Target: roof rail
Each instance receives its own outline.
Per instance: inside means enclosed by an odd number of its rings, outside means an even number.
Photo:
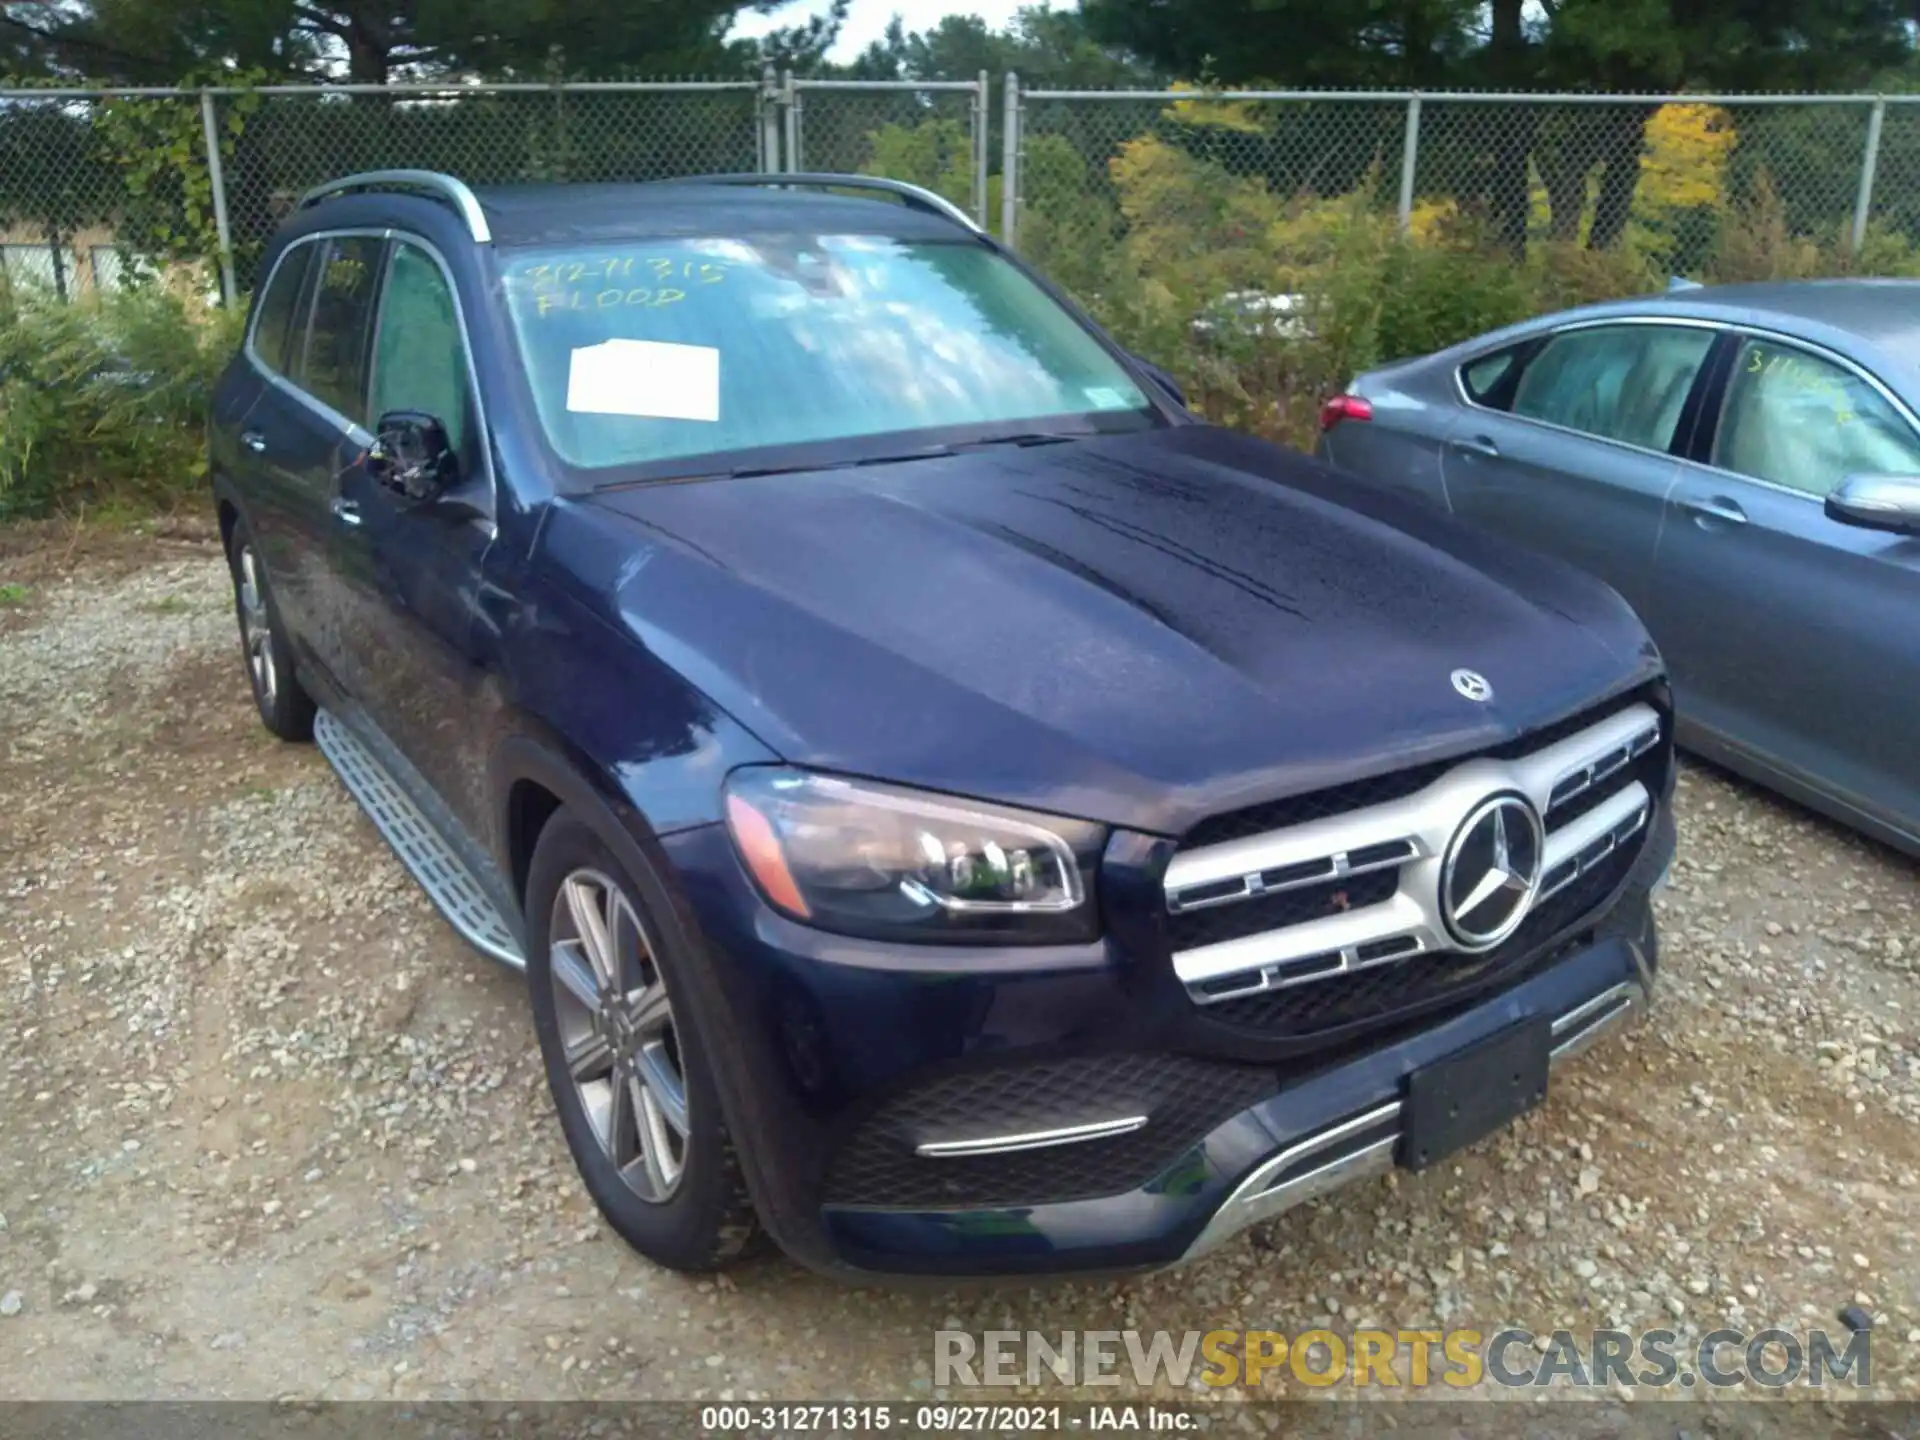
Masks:
[[[789,172],[785,173],[734,173],[679,178],[658,183],[691,183],[770,187],[785,186],[873,190],[896,196],[910,207],[941,216],[975,233],[984,234],[984,229],[959,206],[929,189],[902,181],[857,174],[821,172]]]
[[[302,210],[336,195],[383,190],[412,191],[447,201],[461,217],[475,243],[491,243],[490,227],[476,195],[464,181],[442,173],[416,169],[395,169],[360,173],[326,183],[307,192],[298,203]]]

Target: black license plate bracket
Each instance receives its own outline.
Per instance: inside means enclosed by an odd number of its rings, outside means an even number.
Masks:
[[[1552,1036],[1550,1018],[1541,1015],[1510,1026],[1460,1051],[1410,1073],[1397,1163],[1410,1170],[1423,1170],[1506,1125],[1544,1102],[1547,1090]]]

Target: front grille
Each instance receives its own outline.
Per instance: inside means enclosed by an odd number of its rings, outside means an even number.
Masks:
[[[1265,893],[1238,903],[1178,912],[1168,916],[1167,931],[1174,950],[1188,949],[1276,929],[1382,902],[1392,897],[1399,884],[1398,870],[1384,870],[1316,883],[1296,889]]]
[[[1363,1022],[1386,1024],[1450,1003],[1459,1003],[1504,983],[1515,983],[1545,968],[1587,938],[1579,932],[1553,951],[1541,949],[1553,936],[1576,924],[1607,899],[1625,878],[1635,859],[1630,851],[1619,852],[1537,906],[1511,938],[1492,951],[1475,954],[1444,952],[1416,956],[1401,963],[1360,969],[1316,983],[1266,991],[1220,1002],[1204,1011],[1207,1018],[1239,1030],[1277,1038],[1298,1038]]]
[[[1273,1093],[1277,1082],[1271,1069],[1155,1053],[1085,1057],[957,1073],[900,1095],[875,1113],[837,1150],[828,1167],[826,1204],[847,1206],[942,1209],[1040,1204],[1121,1194],[1151,1181],[1224,1120]],[[995,1155],[929,1157],[915,1154],[916,1144],[945,1139],[1021,1134],[1125,1114],[1146,1114],[1148,1125],[1126,1135]]]
[[[1458,759],[1432,763],[1256,805],[1202,820],[1183,838],[1182,849],[1195,849],[1263,834],[1403,798],[1424,788],[1459,763]]]
[[[1662,716],[1643,696],[1631,695],[1474,756],[1232,814],[1196,827],[1169,864],[1165,926],[1175,969],[1207,1019],[1245,1030],[1295,1039],[1428,1009],[1522,973],[1554,935],[1578,926],[1623,884],[1645,842],[1672,758]],[[1514,932],[1492,950],[1467,952],[1454,940],[1441,898],[1446,856],[1469,816],[1503,791],[1522,794],[1541,818],[1546,837],[1533,906]],[[1244,834],[1245,825],[1276,815],[1291,817],[1279,830]],[[1475,831],[1477,849],[1468,864],[1491,864],[1485,832]],[[1196,845],[1193,837],[1235,836]]]

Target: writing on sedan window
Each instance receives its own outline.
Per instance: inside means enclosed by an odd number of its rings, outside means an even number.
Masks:
[[[1829,366],[1789,351],[1767,349],[1761,346],[1749,346],[1744,370],[1748,375],[1768,377],[1794,387],[1804,399],[1830,406],[1835,424],[1847,424],[1855,418],[1852,390],[1848,383]]]
[[[697,288],[725,282],[729,268],[724,262],[643,255],[603,255],[584,259],[530,264],[519,268],[510,278],[527,286],[532,293],[534,315],[539,319],[558,313],[635,308],[659,308],[684,302]]]

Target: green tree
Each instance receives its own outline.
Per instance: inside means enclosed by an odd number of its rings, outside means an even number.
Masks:
[[[1115,88],[1164,84],[1165,75],[1094,40],[1080,11],[1030,8],[1019,11],[1004,31],[994,31],[976,15],[948,15],[929,30],[908,33],[897,14],[881,40],[874,42],[844,70],[853,79],[969,79],[984,69],[996,78],[1010,71],[1019,74],[1024,85],[1041,88]]]
[[[1084,0],[1091,37],[1179,74],[1235,85],[1448,87],[1634,93],[1717,90],[1810,90],[1859,85],[1914,54],[1908,0],[1547,0],[1164,0]],[[1506,244],[1517,251],[1526,244],[1536,172],[1561,208],[1555,230],[1573,230],[1595,186],[1588,246],[1611,247],[1627,232],[1648,122],[1658,107],[1634,104],[1589,106],[1568,114],[1530,106],[1438,105],[1423,138],[1422,181],[1440,191],[1478,199]]]
[[[759,46],[727,43],[726,32],[742,11],[774,9],[778,0],[437,0],[0,0],[0,32],[13,52],[15,66],[129,82],[164,83],[199,67],[239,67],[282,78],[347,79],[365,84],[461,73],[542,78],[554,73],[586,77],[733,69],[759,55]],[[804,26],[784,36],[819,38],[820,26]]]

